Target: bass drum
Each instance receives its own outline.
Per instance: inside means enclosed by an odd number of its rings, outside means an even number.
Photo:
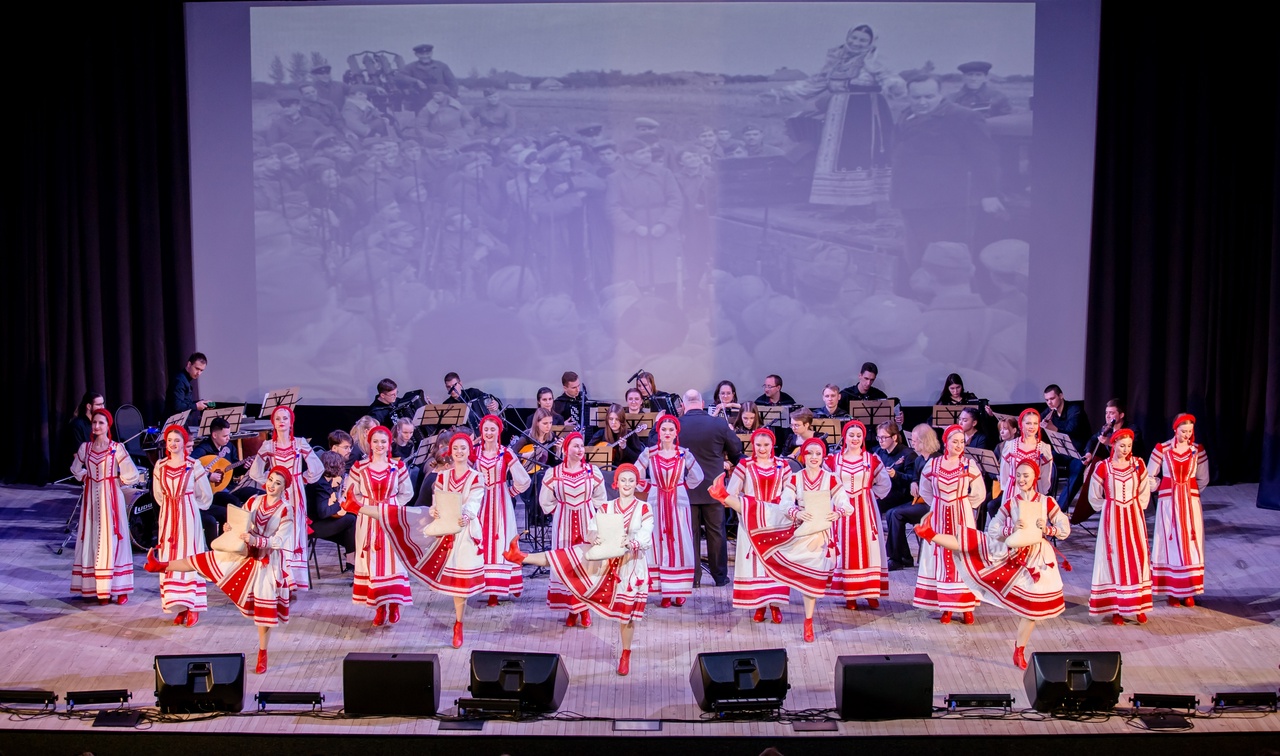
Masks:
[[[130,538],[136,552],[144,553],[158,544],[158,530],[159,508],[151,492],[147,491],[138,496],[128,505],[128,527]]]

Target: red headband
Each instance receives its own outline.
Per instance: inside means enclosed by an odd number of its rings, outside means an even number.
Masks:
[[[280,465],[274,465],[268,472],[268,477],[272,474],[278,474],[282,476],[285,482],[286,492],[287,493],[288,488],[292,486],[293,476],[290,470]]]
[[[295,418],[291,408],[286,405],[279,405],[270,413],[270,417],[273,428],[273,439],[276,434],[274,428],[274,418],[277,412],[283,411],[288,414],[289,420],[289,432],[292,437],[295,422]]]
[[[1018,467],[1027,466],[1033,469],[1035,478],[1037,481],[1040,476],[1040,468],[1038,463],[1031,459],[1024,459],[1019,461],[1015,467],[1015,472]]]
[[[585,442],[581,433],[575,431],[567,434],[562,438],[561,443],[562,448],[566,454],[571,443],[574,439],[583,440]]]
[[[449,440],[449,448],[451,453],[453,444],[460,439],[466,442],[469,456],[474,447],[474,443],[469,435],[466,433],[460,431],[454,433]]]
[[[860,420],[853,419],[846,422],[841,429],[841,443],[843,444],[850,428],[855,426],[862,430],[864,439],[863,442],[865,448],[866,427]]]
[[[827,446],[823,441],[815,437],[813,437],[805,441],[800,448],[800,458],[803,463],[807,450],[811,445],[818,447],[825,458],[827,451]]]
[[[630,463],[625,463],[618,466],[615,470],[613,477],[613,485],[615,489],[617,488],[620,475],[625,472],[630,472],[634,474],[638,483],[640,476],[637,467]]]
[[[504,423],[499,417],[490,414],[483,417],[480,422],[479,427],[482,430],[485,423],[490,422],[494,423],[497,427],[499,439],[499,443],[501,442],[501,438],[504,428]]]
[[[1112,434],[1109,440],[1109,444],[1114,445],[1120,438],[1129,438],[1132,442],[1135,438],[1134,431],[1127,429],[1121,429]]]
[[[958,424],[954,424],[945,429],[943,436],[943,441],[944,453],[950,437],[955,433],[959,433],[963,437],[964,431]]]
[[[1034,414],[1038,421],[1040,418],[1039,412],[1033,408],[1026,408],[1018,416],[1018,427],[1021,432],[1023,420],[1029,414]]]
[[[677,435],[678,435],[681,429],[681,426],[678,418],[670,414],[664,414],[662,418],[656,424],[658,428],[664,423],[669,422],[674,425]]]
[[[776,446],[776,438],[774,433],[768,428],[761,428],[754,431],[751,435],[751,440],[753,447],[757,437],[762,435],[767,436],[772,446]]]
[[[165,428],[161,438],[167,439],[168,435],[172,432],[177,432],[183,437],[184,445],[189,442],[189,435],[186,429],[179,425],[174,424]],[[166,456],[168,456],[167,449],[166,451]]]
[[[105,416],[108,426],[108,433],[110,432],[110,428],[115,423],[112,415],[106,408],[99,408],[92,411],[91,418],[100,415]]]
[[[1173,429],[1176,430],[1181,425],[1187,423],[1195,424],[1196,420],[1194,416],[1189,413],[1182,413],[1176,417],[1173,423]]]
[[[375,433],[382,433],[386,435],[389,442],[393,437],[391,432],[387,427],[379,425],[372,428],[366,433],[366,443],[370,444]]]

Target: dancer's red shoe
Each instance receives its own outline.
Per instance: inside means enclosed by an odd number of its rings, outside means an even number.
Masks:
[[[770,606],[771,616],[771,620],[773,624],[781,624],[783,620],[781,609],[777,606]]]
[[[1180,607],[1182,604],[1180,600],[1174,597],[1169,597],[1167,601],[1168,605],[1172,607]]]
[[[762,607],[756,610],[752,618],[754,622],[758,623],[762,623],[765,619],[766,609]]]
[[[929,521],[926,519],[914,527],[914,530],[918,537],[926,541],[932,541],[936,534]]]
[[[1112,625],[1119,626],[1124,625],[1124,621],[1123,617],[1119,614],[1113,614],[1110,621]]]
[[[668,597],[663,597],[659,605],[663,608],[669,608],[672,604],[672,600]]]
[[[1183,606],[1188,607],[1195,607],[1195,601],[1194,597],[1188,597],[1183,600]]]
[[[192,611],[188,611],[184,620],[185,626],[189,628],[195,626],[198,621],[199,613]]]
[[[1013,661],[1015,665],[1021,669],[1026,669],[1028,665],[1025,656],[1024,651],[1025,647],[1021,646],[1016,646],[1013,655]]]
[[[622,651],[617,670],[617,674],[620,676],[625,676],[629,674],[630,668],[630,661],[631,651],[627,649]]]
[[[463,643],[463,623],[460,621],[455,621],[453,629],[452,646],[455,648],[460,648]]]
[[[267,671],[268,665],[268,655],[266,649],[259,649],[257,658],[257,662],[255,670],[257,674],[263,674]]]
[[[524,559],[528,555],[518,549],[520,537],[516,536],[511,541],[507,550],[503,552],[503,557],[508,561],[517,564],[522,564]]]
[[[858,608],[856,600],[846,600],[846,609],[856,611]]]
[[[943,611],[940,620],[940,624],[950,624],[952,620],[952,612],[948,611]]]
[[[1137,616],[1137,620],[1139,624],[1147,624],[1148,619],[1145,613],[1139,613]]]
[[[874,610],[878,609],[880,605],[879,600],[874,598],[867,599],[867,604],[869,609]]]
[[[577,620],[577,616],[574,612],[570,612],[567,617],[565,623],[565,627],[575,627]]]
[[[499,600],[497,595],[490,595],[487,600],[487,606],[491,607],[495,607],[499,605]]]
[[[146,560],[144,564],[144,570],[151,573],[158,573],[166,571],[169,562],[163,562],[158,559],[155,554],[155,548],[150,548],[146,555]]]
[[[966,625],[971,625],[975,623],[974,613],[971,611],[967,611],[963,613],[963,623]]]
[[[580,614],[580,623],[581,627],[586,628],[590,628],[592,623],[589,611],[584,610]]]
[[[390,624],[397,624],[401,616],[400,609],[400,605],[396,603],[391,603],[387,613],[387,619]]]
[[[187,611],[182,609],[174,618],[172,624],[176,625],[180,625],[184,624],[186,617]]]
[[[678,597],[672,600],[675,607],[681,607],[685,605],[686,601],[685,597]]]
[[[805,618],[803,626],[803,638],[805,642],[812,643],[815,639],[815,635],[813,625],[813,618]]]
[[[118,605],[123,605],[127,604],[129,599],[127,594],[121,594],[115,598],[115,603]]]
[[[379,627],[384,625],[386,621],[387,609],[385,605],[378,606],[375,612],[375,616],[372,623],[374,627]]]

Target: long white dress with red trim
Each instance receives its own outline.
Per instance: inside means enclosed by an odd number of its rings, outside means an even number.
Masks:
[[[765,506],[753,506],[740,513],[735,552],[732,605],[736,608],[757,609],[773,604],[785,604],[789,602],[790,588],[771,575],[752,544],[750,530],[768,527],[769,513]],[[770,464],[760,465],[753,458],[740,461],[724,485],[729,495],[744,500],[749,496],[762,505],[781,503],[786,479],[792,471],[788,464],[774,457]]]
[[[1157,492],[1157,507],[1154,538],[1151,553],[1151,562],[1154,594],[1178,598],[1189,598],[1204,592],[1204,534],[1200,490],[1209,484],[1209,464],[1204,448],[1198,443],[1179,453],[1173,443],[1169,441],[1157,445],[1147,466],[1152,488]]]
[[[356,555],[352,597],[354,603],[376,608],[390,604],[412,605],[412,595],[408,574],[393,545],[389,541],[383,524],[371,517],[356,515]],[[413,499],[413,492],[407,469],[400,460],[391,459],[386,469],[377,472],[370,468],[370,462],[367,458],[354,464],[344,484],[343,498],[349,493],[359,505],[378,507],[385,503],[404,505]]]
[[[484,564],[480,549],[482,533],[477,517],[481,509],[485,486],[481,476],[475,469],[467,468],[460,472],[451,467],[438,473],[433,490],[435,497],[447,492],[457,494],[461,500],[461,516],[469,522],[459,533],[441,536],[426,535],[425,531],[434,520],[429,508],[392,505],[386,502],[379,506],[381,521],[389,540],[408,571],[434,590],[450,596],[464,598],[479,594],[484,590]]]
[[[318,456],[306,440],[295,438],[287,445],[278,446],[273,439],[263,442],[249,472],[249,477],[260,484],[265,483],[270,466],[282,466],[292,473],[292,483],[286,497],[294,510],[295,534],[295,543],[292,549],[286,549],[286,582],[290,590],[305,590],[309,588],[309,576],[307,560],[309,541],[309,532],[304,485],[314,483],[324,476],[324,468]],[[264,458],[271,458],[268,466]]]
[[[699,485],[705,476],[690,450],[677,446],[673,455],[667,456],[655,448],[647,448],[640,454],[636,464],[643,472],[648,485],[650,507],[654,515],[649,572],[649,593],[661,593],[665,599],[692,596],[695,573],[699,566],[692,530],[692,522],[688,489]]]
[[[163,460],[156,465],[152,481],[153,495],[159,509],[157,557],[162,562],[191,557],[207,549],[199,511],[207,509],[212,502],[212,493],[205,468],[193,460],[187,459],[181,468],[172,468]],[[205,581],[194,571],[184,572],[164,572],[159,575],[163,611],[167,613],[186,611],[203,612],[207,606]]]
[[[765,503],[752,496],[743,496],[741,523],[745,523],[748,535],[755,553],[770,577],[787,587],[795,589],[805,596],[816,598],[827,592],[838,562],[834,529],[852,513],[844,488],[833,474],[824,469],[812,477],[805,469],[788,475],[779,503]],[[841,516],[828,531],[797,537],[795,533],[800,521],[796,518],[802,508],[802,497],[798,491],[827,491],[831,494],[833,510]]]
[[[539,497],[539,504],[544,513],[552,515],[552,550],[568,549],[587,542],[587,534],[594,531],[595,511],[605,499],[606,493],[601,472],[594,466],[584,462],[577,471],[566,471],[564,463],[552,468],[545,474]],[[572,594],[561,580],[552,573],[548,588],[547,603],[552,610],[576,612],[586,611],[588,604]]]
[[[1110,459],[1103,460],[1095,467],[1089,483],[1089,500],[1094,510],[1100,513],[1088,611],[1093,615],[1116,614],[1129,615],[1151,611],[1153,606],[1151,566],[1149,556],[1145,515],[1150,496],[1150,481],[1142,460],[1135,458],[1124,470],[1115,469]]]
[[[835,523],[834,534],[838,556],[837,563],[827,594],[843,598],[847,601],[857,599],[880,599],[888,596],[888,569],[885,541],[881,533],[878,500],[889,493],[891,484],[887,471],[879,457],[865,451],[850,461],[842,452],[828,457],[828,465],[843,484],[842,488],[852,508],[851,516],[842,518]]]
[[[249,546],[247,555],[208,550],[191,558],[196,570],[206,579],[215,583],[232,601],[245,617],[252,619],[257,626],[272,627],[289,620],[290,593],[285,586],[286,555],[295,542],[295,509],[282,498],[273,506],[264,494],[249,499],[244,506],[249,514],[247,533],[266,539],[266,545],[261,547]]]
[[[930,507],[930,524],[936,533],[960,536],[964,530],[975,528],[974,509],[980,505],[986,495],[978,464],[966,456],[961,457],[960,464],[950,470],[943,467],[944,455],[929,459],[922,471],[918,485],[920,495]],[[979,601],[966,585],[957,566],[956,554],[932,543],[924,543],[922,551],[912,605],[924,609],[957,612],[973,611]]]
[[[1065,609],[1063,585],[1054,549],[1046,536],[1064,539],[1070,534],[1069,521],[1051,497],[1035,492],[1030,500],[1016,496],[1002,505],[989,524],[986,534],[968,526],[959,535],[961,549],[957,554],[960,573],[965,583],[984,601],[998,604],[1021,617],[1037,621],[1059,616]],[[1038,521],[1046,522],[1048,534],[1032,525]],[[1017,526],[1020,521],[1026,526],[1020,532]],[[1016,545],[1007,544],[1005,539],[1016,540]],[[1017,539],[1010,537],[1019,532]]]
[[[507,483],[508,476],[518,494],[530,486],[530,476],[508,448],[500,447],[497,455],[488,455],[481,446],[476,453],[476,468],[484,481],[484,491],[478,519],[481,535],[481,553],[484,566],[484,579],[483,594],[515,598],[521,594],[523,586],[522,566],[509,563],[502,555],[511,541],[519,533],[513,501]]]
[[[141,476],[122,444],[110,442],[106,450],[94,450],[91,443],[82,444],[71,464],[71,475],[83,483],[80,518],[71,578],[71,593],[83,596],[95,596],[101,600],[133,592],[133,556],[129,537],[127,503],[120,485],[136,483]]]
[[[649,580],[646,552],[651,546],[654,518],[650,505],[634,498],[626,505],[619,499],[601,503],[599,512],[619,512],[626,520],[627,541],[637,547],[621,557],[607,560],[586,560],[585,555],[590,548],[589,544],[578,544],[570,548],[547,552],[548,562],[552,575],[577,600],[601,616],[624,624],[643,618],[647,601]],[[594,533],[588,533],[588,539],[594,543]]]
[[[1024,450],[1020,445],[1020,438],[1013,438],[1001,443],[997,450],[1000,467],[999,479],[1001,487],[1001,502],[1008,502],[1018,490],[1015,479],[1016,467],[1024,461],[1033,461],[1041,471],[1035,487],[1041,494],[1048,494],[1050,490],[1054,471],[1052,446],[1040,440],[1034,450]]]

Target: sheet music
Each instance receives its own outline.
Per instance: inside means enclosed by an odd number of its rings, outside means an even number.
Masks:
[[[1074,442],[1067,434],[1041,427],[1046,434],[1055,453],[1061,455],[1081,460],[1082,456],[1075,446]]]

